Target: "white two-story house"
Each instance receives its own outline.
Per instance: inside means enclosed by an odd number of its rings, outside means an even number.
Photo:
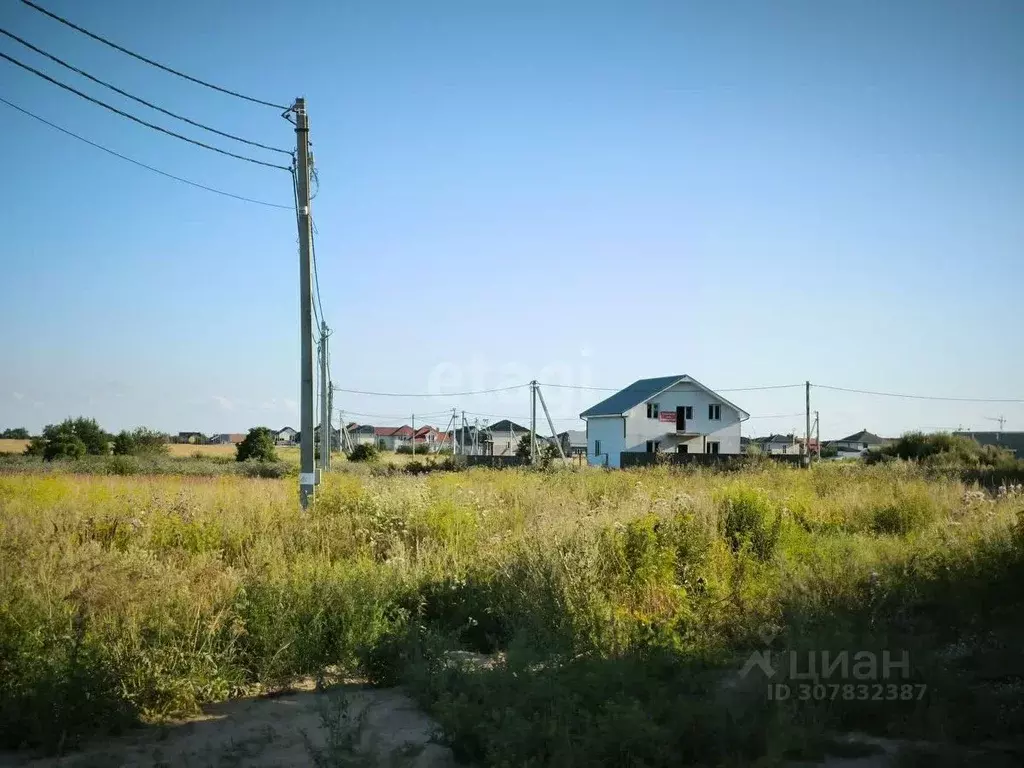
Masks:
[[[593,465],[619,467],[621,452],[658,452],[740,454],[740,426],[750,415],[688,375],[677,375],[640,380],[581,413],[580,417],[586,421],[588,462]]]

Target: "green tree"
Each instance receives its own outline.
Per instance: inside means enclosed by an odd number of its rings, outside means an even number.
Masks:
[[[517,457],[529,460],[531,456],[531,445],[530,434],[525,434],[518,443],[515,453]]]
[[[164,454],[168,452],[166,435],[157,432],[144,427],[140,427],[134,430],[123,430],[113,439],[113,454],[118,455],[151,455]]]
[[[56,458],[78,458],[86,453],[96,455],[106,455],[109,451],[110,436],[102,430],[94,419],[80,417],[76,419],[68,419],[56,425],[48,425],[44,428],[42,436],[33,440],[26,450],[28,455],[42,455],[44,459],[49,460]]]
[[[85,444],[87,453],[93,455],[105,455],[109,453],[111,436],[100,427],[95,419],[90,419],[81,416],[73,420],[66,420],[61,426],[70,424],[72,432]],[[44,437],[47,435],[44,429]]]
[[[255,427],[250,429],[243,441],[237,445],[237,461],[255,460],[262,462],[277,462],[275,447],[274,433],[267,427]]]
[[[28,430],[22,427],[17,428],[9,428],[0,433],[0,439],[29,439],[30,437]]]

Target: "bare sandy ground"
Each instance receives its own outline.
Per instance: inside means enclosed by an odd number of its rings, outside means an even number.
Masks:
[[[404,768],[449,768],[456,765],[451,750],[431,741],[437,726],[400,689],[374,689],[343,685],[326,691],[302,691],[278,696],[235,700],[207,707],[203,715],[184,722],[143,728],[61,758],[34,759],[23,753],[0,753],[0,768],[66,766],[74,768],[108,768],[126,766],[225,768],[305,765]]]

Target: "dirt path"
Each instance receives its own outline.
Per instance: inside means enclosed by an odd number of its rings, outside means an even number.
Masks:
[[[55,758],[31,760],[26,754],[0,752],[0,768],[58,766],[78,768],[101,768],[129,766],[221,768],[305,765],[404,768],[450,768],[456,765],[450,750],[430,741],[437,726],[399,689],[374,689],[345,685],[325,692],[304,691],[281,696],[236,700],[207,707],[203,715],[185,722],[139,729],[125,736],[59,759]]]

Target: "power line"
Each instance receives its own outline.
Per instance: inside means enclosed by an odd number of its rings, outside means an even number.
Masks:
[[[165,71],[192,82],[206,87],[247,101],[281,110],[287,109],[287,107],[251,97],[204,81],[159,63],[123,47],[99,35],[89,31],[58,15],[53,13],[29,0],[21,0],[24,4],[45,15],[93,39],[130,56]]]
[[[277,204],[254,199],[213,188],[191,180],[180,177],[146,164],[101,145],[47,120],[1,97],[0,102],[65,134],[116,157],[160,175],[212,193],[255,204],[280,209],[290,209],[291,206]]]
[[[346,409],[336,409],[344,412],[345,416],[358,416],[370,418],[395,419],[403,420],[402,419],[410,418],[411,414],[377,414],[357,412]],[[417,417],[427,418],[439,416],[450,416],[451,410],[426,413],[416,413]],[[338,391],[336,387],[334,391]]]
[[[203,148],[231,157],[259,165],[289,171],[290,168],[234,153],[187,137],[143,120],[74,88],[0,51],[0,57],[54,84],[87,100],[144,126]]]
[[[323,318],[324,316],[320,294],[317,262],[315,245],[316,237],[312,236],[310,239],[315,293],[316,299],[316,303],[319,309],[320,317]],[[310,223],[314,230],[314,235],[316,234],[315,224],[311,213],[310,216]]]
[[[860,394],[908,399],[957,402],[990,403],[1024,403],[1024,398],[1008,398],[1004,399],[994,398],[974,398],[921,395],[885,392],[865,390],[818,384],[814,384],[810,386],[822,389]]]
[[[70,70],[119,94],[150,108],[174,118],[212,133],[259,148],[291,156],[291,152],[240,137],[230,133],[224,132],[170,111],[146,100],[129,93],[68,63],[4,29],[0,28],[0,33],[18,42],[24,46]]]
[[[599,391],[618,392],[625,392],[637,390],[649,391],[649,386],[640,386],[630,385],[624,388],[587,386],[583,385],[559,384],[537,382],[540,386],[569,389]],[[804,387],[803,383],[797,384],[770,385],[746,387],[714,389],[717,392],[727,392],[750,391],[785,389]]]
[[[340,388],[336,388],[336,391],[344,392],[350,394],[389,397],[446,397],[467,396],[493,393],[513,390],[528,387],[529,383],[520,384],[504,387],[482,390],[460,392],[442,393],[401,393],[366,391]]]

